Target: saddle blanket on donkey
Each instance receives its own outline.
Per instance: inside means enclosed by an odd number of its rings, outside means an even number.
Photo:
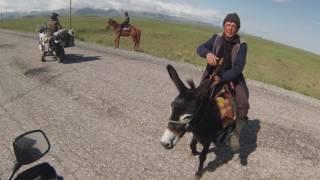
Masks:
[[[236,108],[235,99],[233,95],[233,87],[231,83],[229,84],[224,84],[221,89],[220,87],[219,89],[211,99],[213,101],[217,104],[220,114],[223,127],[223,129],[224,129],[235,122],[236,116]]]

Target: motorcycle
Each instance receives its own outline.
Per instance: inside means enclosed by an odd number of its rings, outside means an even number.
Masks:
[[[65,52],[64,48],[72,47],[75,46],[74,39],[74,32],[71,30],[61,29],[56,32],[54,32],[52,36],[48,36],[48,29],[46,25],[42,25],[38,27],[39,39],[39,47],[41,55],[41,62],[45,61],[45,57],[48,56],[54,56],[59,62],[63,62],[65,57]]]
[[[44,132],[40,130],[32,130],[34,131],[27,132],[17,137],[13,143],[13,147],[16,159],[16,162],[14,166],[13,171],[8,180],[12,180],[16,172],[20,169],[22,165],[26,165],[34,162],[42,158],[46,154],[48,153],[51,147],[48,139]],[[49,164],[49,163],[45,162],[34,166],[28,169],[17,175],[17,177],[13,180],[63,180],[64,177],[58,176],[54,168]]]

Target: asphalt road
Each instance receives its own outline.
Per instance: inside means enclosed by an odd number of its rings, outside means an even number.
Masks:
[[[160,144],[160,139],[165,129],[170,111],[170,103],[177,94],[175,87],[167,74],[165,66],[169,61],[140,53],[117,50],[78,42],[77,47],[66,49],[68,62],[62,64],[52,60],[42,63],[38,49],[36,35],[11,32],[0,30],[0,177],[5,180],[10,174],[14,159],[12,142],[16,136],[28,130],[41,129],[47,133],[52,146],[50,151],[41,161],[49,161],[66,180],[83,179],[97,180],[120,179],[192,179],[198,164],[198,158],[190,156],[189,143],[192,135],[187,134],[173,150],[165,150]],[[242,147],[240,153],[234,155],[227,153],[225,148],[216,148],[212,146],[205,164],[205,172],[202,179],[320,179],[320,101],[258,82],[248,80],[251,106],[249,123],[244,129],[241,139]],[[192,78],[198,83],[202,69],[185,64],[172,63],[183,80]]]

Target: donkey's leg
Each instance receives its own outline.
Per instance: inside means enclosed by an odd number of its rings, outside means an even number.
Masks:
[[[193,134],[192,140],[190,144],[191,151],[192,155],[197,155],[198,152],[197,151],[196,147],[198,142],[194,135]]]
[[[201,177],[202,175],[203,165],[206,159],[207,154],[209,149],[210,143],[210,142],[203,144],[203,148],[201,154],[200,152],[199,161],[200,161],[198,169],[196,173],[196,177]]]

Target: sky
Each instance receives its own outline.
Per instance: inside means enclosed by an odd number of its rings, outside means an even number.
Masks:
[[[264,38],[306,50],[320,55],[320,1],[318,0],[227,0],[138,0],[72,0],[73,7],[78,8],[89,7],[107,9],[113,8],[118,9],[124,9],[130,11],[144,11],[148,12],[159,13],[198,20],[208,23],[217,25],[222,27],[223,18],[229,13],[236,12],[240,16],[241,22],[241,27],[240,32],[258,36]],[[45,10],[53,10],[69,7],[69,1],[65,0],[0,0],[0,6],[3,12]]]

